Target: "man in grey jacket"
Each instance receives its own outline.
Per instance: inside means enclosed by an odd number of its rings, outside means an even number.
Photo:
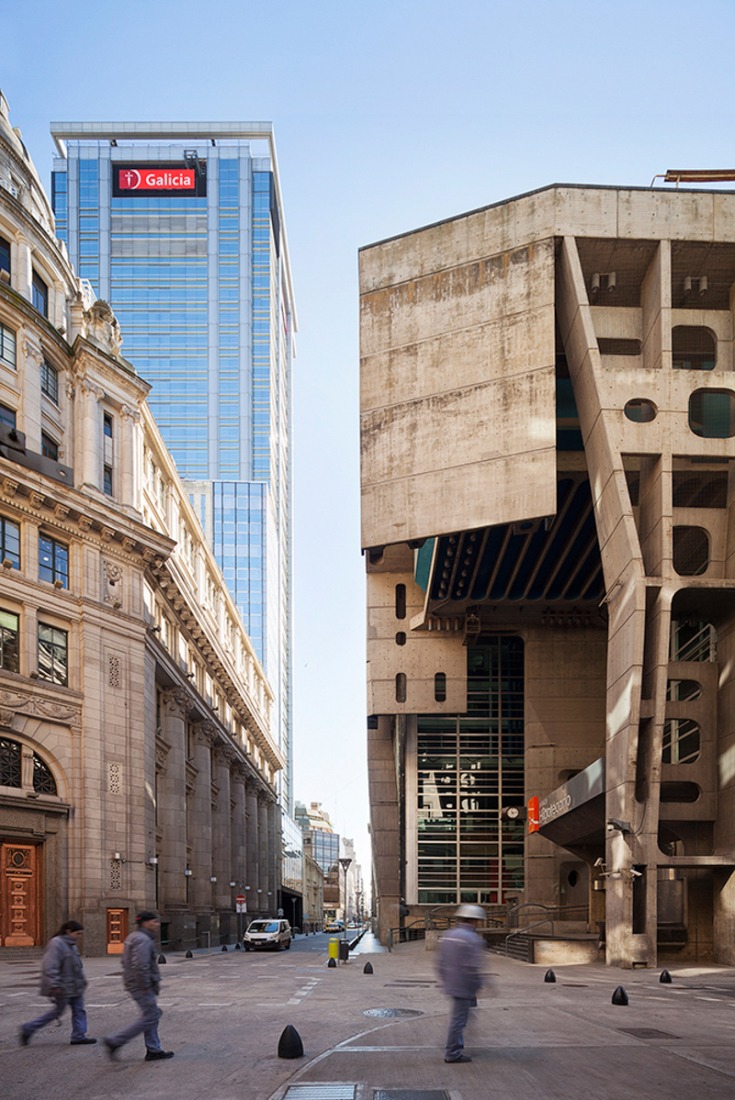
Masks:
[[[438,950],[438,972],[443,991],[453,999],[444,1055],[445,1063],[471,1062],[471,1057],[464,1054],[464,1041],[463,1034],[470,1010],[477,1002],[476,996],[483,983],[482,965],[484,950],[484,943],[476,928],[485,920],[484,910],[478,905],[463,904],[458,908],[455,915],[456,925],[440,938]]]
[[[157,996],[160,990],[160,972],[157,959],[156,940],[160,927],[160,920],[157,912],[145,910],[136,916],[137,929],[128,936],[125,942],[122,962],[124,986],[140,1009],[141,1017],[116,1034],[103,1039],[110,1058],[114,1058],[118,1049],[143,1031],[146,1047],[145,1061],[155,1061],[172,1058],[175,1054],[162,1050],[158,1034],[158,1022],[162,1014],[157,1004]]]
[[[87,985],[77,944],[83,930],[83,925],[73,919],[64,923],[46,947],[41,964],[41,994],[53,1000],[54,1006],[39,1017],[21,1026],[19,1036],[22,1045],[27,1045],[33,1033],[60,1017],[68,1004],[71,1009],[72,1024],[71,1045],[85,1045],[97,1043],[96,1039],[87,1037],[87,1019],[84,1003],[84,991]]]

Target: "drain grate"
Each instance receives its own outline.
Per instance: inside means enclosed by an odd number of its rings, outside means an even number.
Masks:
[[[450,1100],[450,1094],[443,1090],[379,1089],[374,1091],[373,1096],[373,1100]]]
[[[284,1100],[355,1100],[355,1092],[356,1086],[352,1084],[331,1084],[324,1083],[318,1084],[290,1085],[284,1096]]]
[[[641,1039],[678,1039],[681,1038],[673,1034],[650,1028],[620,1028],[619,1031]]]
[[[365,1016],[384,1018],[394,1017],[415,1017],[423,1015],[422,1011],[400,1008],[376,1008],[363,1011]]]

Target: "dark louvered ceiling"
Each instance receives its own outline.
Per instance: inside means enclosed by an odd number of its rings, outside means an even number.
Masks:
[[[443,614],[462,613],[472,606],[509,601],[513,604],[542,606],[552,604],[597,606],[604,594],[604,584],[589,484],[585,474],[559,476],[556,516],[549,518],[496,526],[440,537],[429,587],[429,611]]]

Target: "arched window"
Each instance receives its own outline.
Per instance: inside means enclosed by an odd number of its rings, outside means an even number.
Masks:
[[[8,787],[20,789],[23,787],[23,771],[22,748],[21,744],[14,740],[7,738],[0,738],[0,787]],[[50,770],[43,760],[33,752],[33,765],[32,788],[37,794],[57,795],[56,783]]]

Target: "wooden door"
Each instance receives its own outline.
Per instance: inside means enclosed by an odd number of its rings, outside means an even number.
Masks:
[[[4,947],[16,947],[35,946],[40,944],[40,916],[38,903],[40,871],[39,849],[33,845],[2,843],[0,848],[0,944]]]
[[[107,954],[122,954],[125,940],[128,933],[128,909],[107,908]]]

